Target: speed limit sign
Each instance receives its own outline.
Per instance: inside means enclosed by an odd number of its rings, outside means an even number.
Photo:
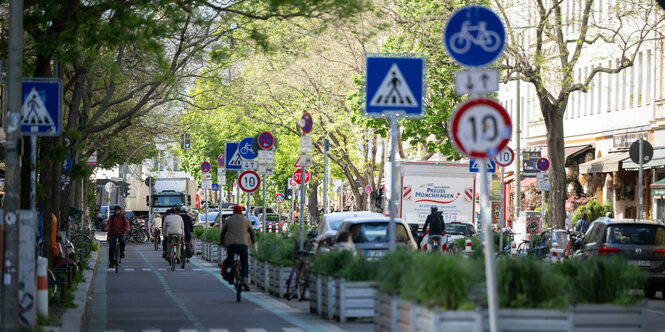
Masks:
[[[248,193],[252,193],[259,189],[260,181],[260,177],[256,172],[251,170],[247,170],[240,174],[239,179],[239,185],[241,190]]]
[[[511,137],[512,127],[510,117],[504,108],[497,102],[491,99],[482,98],[467,101],[460,106],[451,117],[451,125],[453,141],[461,153],[472,158],[485,159],[494,158],[502,149],[506,147]]]
[[[501,166],[506,167],[510,165],[513,162],[514,158],[514,151],[509,147],[505,147],[496,157],[496,163]]]

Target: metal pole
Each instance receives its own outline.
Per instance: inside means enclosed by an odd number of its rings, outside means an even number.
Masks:
[[[390,159],[391,163],[391,193],[389,205],[390,212],[389,235],[389,249],[391,252],[395,250],[395,221],[396,213],[395,200],[398,193],[398,188],[396,184],[397,179],[396,174],[396,162],[395,157],[396,151],[397,129],[397,116],[392,115],[390,119],[391,127],[391,155]]]
[[[299,250],[303,251],[304,231],[304,221],[305,199],[305,168],[303,165],[301,168],[301,178],[300,201],[300,208],[299,217],[300,227],[299,246]]]
[[[11,0],[10,4],[7,79],[7,107],[3,123],[6,134],[6,177],[4,207],[4,217],[3,248],[4,260],[2,266],[3,275],[2,292],[2,331],[19,331],[18,314],[18,264],[19,233],[20,183],[19,142],[21,133],[19,124],[21,112],[21,90],[23,39],[23,0]]]
[[[262,183],[263,189],[263,208],[262,210],[263,214],[262,218],[263,222],[263,230],[265,233],[267,228],[266,217],[266,192],[265,173],[263,176]]]
[[[328,214],[328,183],[329,179],[328,170],[328,160],[329,140],[325,138],[324,143],[324,177],[323,208],[324,214]]]
[[[515,165],[515,197],[514,201],[515,207],[514,206],[515,215],[513,220],[513,224],[518,220],[520,212],[521,198],[520,189],[521,191],[521,158],[520,141],[521,131],[520,112],[521,108],[520,95],[520,81],[518,78],[517,83],[517,100],[515,129],[516,131],[516,145],[515,156],[516,160]]]
[[[541,190],[541,219],[542,225],[545,225],[545,214],[546,216],[545,209],[545,199],[544,190]]]
[[[152,222],[153,222],[154,217],[153,214],[152,206],[153,198],[153,190],[152,177],[149,173],[148,179],[149,187],[149,198],[148,202],[149,206],[149,221]],[[158,240],[156,239],[155,239],[156,241]]]
[[[237,182],[236,180],[237,189],[236,193],[237,197],[236,199],[237,201],[237,205],[240,205],[240,184],[239,186],[240,180],[240,171],[237,171]]]
[[[247,194],[247,203],[246,218],[249,219],[251,213],[250,210],[250,206],[251,200],[250,202],[251,197],[249,191]],[[265,223],[264,226],[265,228]]]
[[[501,197],[500,203],[499,230],[500,234],[499,239],[499,252],[503,252],[503,237],[504,215],[505,194],[504,177],[504,168],[502,165],[500,175]]]
[[[208,212],[208,203],[207,192],[207,188],[204,188],[204,198],[206,203],[205,204],[205,220],[206,230],[208,229],[209,225],[208,226],[209,222],[208,217],[209,217]],[[221,225],[220,228],[221,230]]]
[[[643,196],[642,192],[643,180],[643,139],[639,137],[639,172],[638,179],[639,177],[638,184],[638,199],[637,216],[637,220],[642,219],[642,210]]]
[[[491,332],[498,332],[497,314],[498,309],[497,290],[495,274],[495,262],[493,250],[494,244],[493,234],[491,232],[491,209],[488,191],[487,166],[487,160],[480,158],[479,163],[481,174],[481,219],[484,227],[485,255],[485,262],[487,283],[487,287],[489,314],[489,326]]]

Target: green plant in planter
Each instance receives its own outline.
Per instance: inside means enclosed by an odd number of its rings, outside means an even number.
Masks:
[[[401,297],[428,305],[436,305],[445,310],[456,310],[469,303],[469,294],[472,287],[480,282],[483,276],[482,261],[475,259],[467,259],[459,256],[422,253],[415,253],[410,269],[401,271],[403,275],[400,281],[399,291]]]
[[[399,247],[393,252],[391,252],[380,258],[377,265],[377,271],[375,280],[378,282],[379,289],[381,292],[389,294],[398,290],[405,272],[414,268],[414,262],[415,252]]]
[[[626,290],[637,289],[643,289],[646,282],[646,274],[636,266],[628,265],[622,257],[596,257],[583,260],[569,260],[554,267],[567,281],[562,285],[566,291],[569,302],[580,303],[604,303],[627,304],[635,303],[640,297],[626,293]]]
[[[220,243],[220,230],[217,228],[210,228],[204,232],[203,235],[203,240],[219,245]]]
[[[312,273],[327,275],[333,275],[337,274],[348,264],[352,261],[354,254],[351,250],[333,250],[333,251],[322,253],[317,256],[311,267]]]
[[[293,265],[294,255],[294,250],[296,247],[296,238],[282,238],[278,236],[275,242],[274,248],[270,254],[269,261],[276,264],[280,264],[286,267],[289,267]]]
[[[534,308],[539,307],[552,308],[556,307],[561,308],[565,307],[565,302],[563,296],[564,292],[561,286],[564,282],[563,277],[555,272],[551,264],[529,257],[511,258],[505,257],[498,260],[496,270],[499,306],[509,308]]]
[[[273,253],[280,244],[281,239],[277,235],[273,233],[266,233],[261,236],[257,241],[256,258],[262,262],[269,261]]]
[[[202,227],[195,227],[193,232],[192,235],[193,238],[201,239],[206,230]]]
[[[378,261],[374,260],[368,260],[365,256],[359,255],[353,255],[351,261],[348,263],[339,271],[339,275],[343,277],[348,281],[367,281],[374,280],[377,273]]]
[[[482,250],[481,244],[479,239],[476,237],[472,237],[468,238],[459,238],[455,240],[454,241],[454,247],[457,253],[464,253],[465,250],[466,240],[469,239],[472,241],[472,249],[473,251],[477,251]]]

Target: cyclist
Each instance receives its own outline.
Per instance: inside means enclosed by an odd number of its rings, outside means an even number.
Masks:
[[[125,258],[125,247],[126,241],[125,234],[130,229],[128,220],[120,206],[114,206],[114,214],[110,216],[106,223],[105,230],[108,231],[109,247],[109,267],[114,267],[115,261],[115,247],[116,241],[120,241],[119,247],[120,249],[120,258]]]
[[[180,244],[181,241],[184,234],[184,223],[182,217],[177,213],[175,208],[172,208],[169,215],[164,218],[164,233],[166,237],[167,241],[167,245],[169,248],[171,244],[170,242],[173,235],[177,235],[177,243]],[[180,249],[180,245],[177,246],[177,261],[179,262],[181,255]]]
[[[433,249],[435,239],[438,239],[437,250],[441,252],[441,247],[442,243],[443,235],[445,231],[445,224],[442,217],[441,213],[437,211],[437,206],[432,205],[430,214],[427,218],[423,228],[423,233],[428,235],[427,243],[428,247],[428,251],[432,251]],[[429,233],[427,233],[428,225],[429,227]]]
[[[151,229],[153,233],[155,236],[155,241],[161,241],[161,239],[157,237],[155,233],[156,229],[161,229],[162,227],[162,219],[160,214],[158,213],[156,213],[154,217],[151,225]]]
[[[188,213],[188,209],[186,205],[182,205],[180,209],[181,212],[180,215],[183,220],[184,226],[184,232],[185,240],[188,245],[188,247],[191,242],[191,234],[193,231],[193,224],[192,219],[189,215]]]
[[[220,243],[227,249],[227,257],[224,262],[224,266],[232,266],[236,254],[239,255],[242,267],[242,271],[243,285],[245,290],[249,290],[248,279],[248,247],[256,243],[255,233],[249,220],[242,215],[243,210],[241,206],[235,205],[233,208],[233,215],[227,219],[222,228],[220,239]]]

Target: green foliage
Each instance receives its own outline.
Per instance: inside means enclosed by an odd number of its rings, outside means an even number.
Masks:
[[[217,228],[212,228],[205,230],[202,236],[202,239],[211,243],[219,245],[220,243],[220,230]]]
[[[96,251],[95,252],[99,250],[99,243],[96,239],[92,241],[92,251]]]
[[[279,245],[280,239],[277,234],[273,233],[264,233],[257,239],[257,243],[256,256],[259,261],[264,262],[269,261],[271,256],[273,252]]]
[[[565,289],[569,302],[584,303],[608,303],[625,304],[634,303],[637,299],[636,295],[627,294],[625,290],[636,289],[643,289],[646,281],[646,274],[636,266],[628,265],[622,257],[615,256],[613,257],[599,257],[583,260],[568,260],[562,264],[556,266],[555,270],[565,278],[566,282],[561,284]]]
[[[192,233],[192,237],[194,238],[201,239],[206,230],[202,227],[195,227],[193,232]]]
[[[339,271],[339,275],[343,277],[349,281],[363,281],[374,280],[377,273],[378,261],[374,260],[368,260],[365,256],[361,255],[353,255],[350,262],[349,262]]]
[[[334,250],[333,251],[321,253],[317,256],[311,267],[311,272],[324,275],[335,275],[339,273],[345,266],[352,262],[354,254],[351,250]]]
[[[563,279],[554,272],[551,264],[547,264],[530,257],[511,258],[505,257],[497,261],[496,269],[498,292],[499,306],[509,308],[537,308],[560,307],[566,306],[560,294],[562,293],[560,289]]]
[[[413,252],[399,246],[394,252],[391,252],[379,259],[378,263],[376,280],[377,280],[380,292],[389,293],[398,291],[400,288],[402,278],[404,272],[414,267],[413,261],[415,256]]]
[[[477,251],[482,250],[480,239],[477,237],[472,237],[468,238],[461,238],[455,239],[454,244],[455,251],[459,253],[463,253],[465,251],[466,239],[470,239],[472,243],[472,251]]]
[[[571,217],[572,217],[573,225],[576,225],[578,220],[581,218],[581,213],[586,212],[589,221],[592,222],[596,220],[597,218],[602,217],[608,212],[613,212],[613,208],[611,202],[606,202],[601,205],[597,200],[591,200],[586,204],[578,207]]]

